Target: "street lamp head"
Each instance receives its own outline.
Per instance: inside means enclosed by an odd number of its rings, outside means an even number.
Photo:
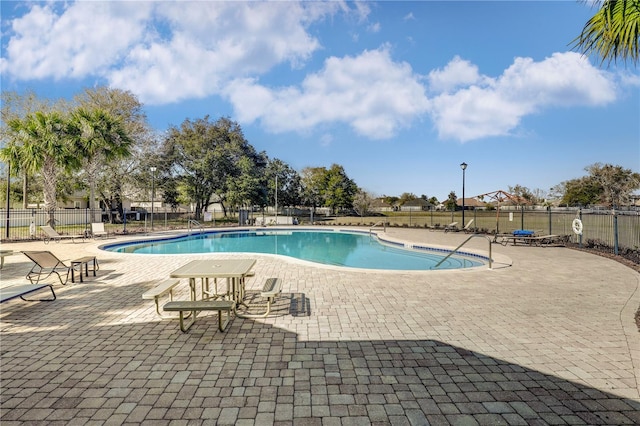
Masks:
[[[153,166],[148,169],[152,172],[154,172],[158,169],[157,168]]]
[[[460,164],[461,169],[464,171],[467,167],[467,163],[464,162]]]

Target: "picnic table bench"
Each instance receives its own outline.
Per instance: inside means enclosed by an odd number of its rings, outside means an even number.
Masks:
[[[198,311],[218,311],[218,327],[220,331],[224,331],[230,320],[231,311],[235,308],[235,302],[231,300],[212,300],[207,300],[172,301],[167,303],[162,307],[166,311],[180,312],[179,313],[180,328],[182,332],[187,332],[190,327],[195,323],[195,318]],[[184,312],[190,312],[193,318],[186,324]],[[223,320],[222,312],[227,312],[226,320]]]
[[[261,297],[267,300],[266,304],[262,305],[255,304],[247,305],[249,307],[254,306],[266,308],[265,312],[260,314],[246,313],[241,313],[236,311],[236,316],[243,318],[247,318],[266,317],[270,314],[271,306],[274,301],[276,296],[280,294],[282,290],[282,280],[275,278],[268,278],[265,283],[260,293]]]
[[[160,306],[159,301],[161,297],[168,294],[170,301],[173,301],[173,291],[174,287],[180,283],[180,280],[178,279],[169,278],[159,282],[156,286],[142,294],[142,298],[148,300],[155,300],[156,312],[160,317],[166,319],[173,318],[163,314],[160,310]]]

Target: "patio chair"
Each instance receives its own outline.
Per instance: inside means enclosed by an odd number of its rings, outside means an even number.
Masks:
[[[451,231],[456,232],[459,230],[457,224],[458,226],[458,222],[453,222],[445,226],[444,231],[444,232],[448,232]]]
[[[100,238],[105,237],[105,239],[108,235],[108,233],[106,230],[105,232],[104,223],[100,222],[96,223],[92,223],[91,225],[92,233],[93,238]]]
[[[74,243],[76,238],[83,238],[83,235],[61,235],[54,229],[50,225],[45,225],[40,227],[45,233],[44,243],[47,244],[52,240],[59,242],[64,239],[71,239]]]
[[[474,231],[474,228],[472,228],[472,224],[474,223],[474,219],[470,219],[468,222],[462,229],[464,232],[465,233],[469,233]]]
[[[34,265],[25,277],[33,284],[36,284],[54,274],[58,277],[59,281],[64,285],[67,283],[71,269],[71,266],[67,266],[64,262],[59,259],[52,253],[48,251],[23,251],[22,253],[34,262]],[[62,275],[64,273],[64,281]]]

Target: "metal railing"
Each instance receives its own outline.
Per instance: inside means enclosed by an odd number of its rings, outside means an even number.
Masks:
[[[190,233],[192,231],[194,227],[197,227],[200,232],[203,232],[204,230],[203,226],[196,220],[192,219],[189,219],[188,222],[188,229]]]
[[[370,235],[372,231],[375,227],[380,225],[381,223],[383,226],[383,231],[386,232],[386,221],[378,221],[378,222],[371,226],[369,230]]]
[[[440,265],[459,250],[463,246],[474,237],[482,237],[487,239],[489,243],[489,269],[492,270],[492,242],[491,238],[486,235],[480,234],[472,234],[439,262],[434,266],[434,269],[437,269],[439,265]]]

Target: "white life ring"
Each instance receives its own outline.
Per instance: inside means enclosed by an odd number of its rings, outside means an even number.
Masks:
[[[582,235],[583,231],[583,225],[581,220],[577,218],[573,220],[572,224],[572,228],[575,234],[580,235]]]

